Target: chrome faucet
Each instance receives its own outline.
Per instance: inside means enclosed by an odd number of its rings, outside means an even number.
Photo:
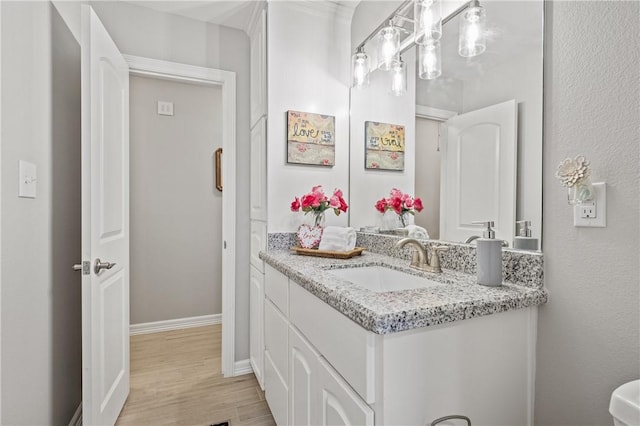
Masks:
[[[432,254],[430,258],[427,254],[426,249],[422,244],[415,239],[411,238],[403,238],[396,243],[395,248],[402,248],[407,245],[411,245],[416,249],[413,253],[412,260],[409,267],[429,272],[438,273],[442,273],[439,254],[440,252],[448,250],[448,247],[444,246],[434,246],[432,249]]]

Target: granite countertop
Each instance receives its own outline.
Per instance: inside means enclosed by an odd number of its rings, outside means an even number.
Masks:
[[[445,268],[442,274],[423,272],[410,268],[406,260],[365,251],[361,256],[346,260],[301,256],[286,250],[271,250],[259,253],[261,259],[322,300],[366,329],[378,334],[386,334],[452,322],[546,303],[549,294],[544,288],[523,286],[505,282],[499,287],[488,287],[476,284],[476,276]],[[385,266],[444,283],[442,286],[377,293],[340,279],[330,273],[332,269],[374,265]]]

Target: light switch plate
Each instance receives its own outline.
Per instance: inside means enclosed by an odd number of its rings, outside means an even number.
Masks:
[[[599,183],[594,183],[593,186],[596,194],[595,199],[591,202],[583,204],[574,205],[574,227],[606,227],[606,184],[601,182]]]
[[[173,116],[174,114],[174,106],[173,102],[165,101],[158,101],[157,104],[157,113],[160,115]]]
[[[18,196],[25,198],[36,198],[36,189],[37,175],[36,173],[37,169],[35,164],[28,162],[20,160],[19,163],[19,192]]]

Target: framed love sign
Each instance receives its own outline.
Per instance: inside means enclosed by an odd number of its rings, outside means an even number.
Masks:
[[[335,117],[333,116],[302,112],[294,111],[287,111],[287,163],[302,164],[325,166],[333,166],[335,163]]]
[[[404,170],[405,144],[405,128],[401,125],[382,123],[370,121],[365,121],[365,169],[370,169],[391,170],[400,171]]]

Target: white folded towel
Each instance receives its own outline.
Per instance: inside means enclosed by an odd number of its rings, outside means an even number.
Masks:
[[[319,246],[319,250],[340,251],[349,251],[354,249],[357,235],[355,229],[348,227],[329,226],[324,228]]]
[[[413,238],[425,239],[429,239],[429,235],[426,229],[422,227],[415,225],[409,225],[405,228],[408,230],[408,237]]]

